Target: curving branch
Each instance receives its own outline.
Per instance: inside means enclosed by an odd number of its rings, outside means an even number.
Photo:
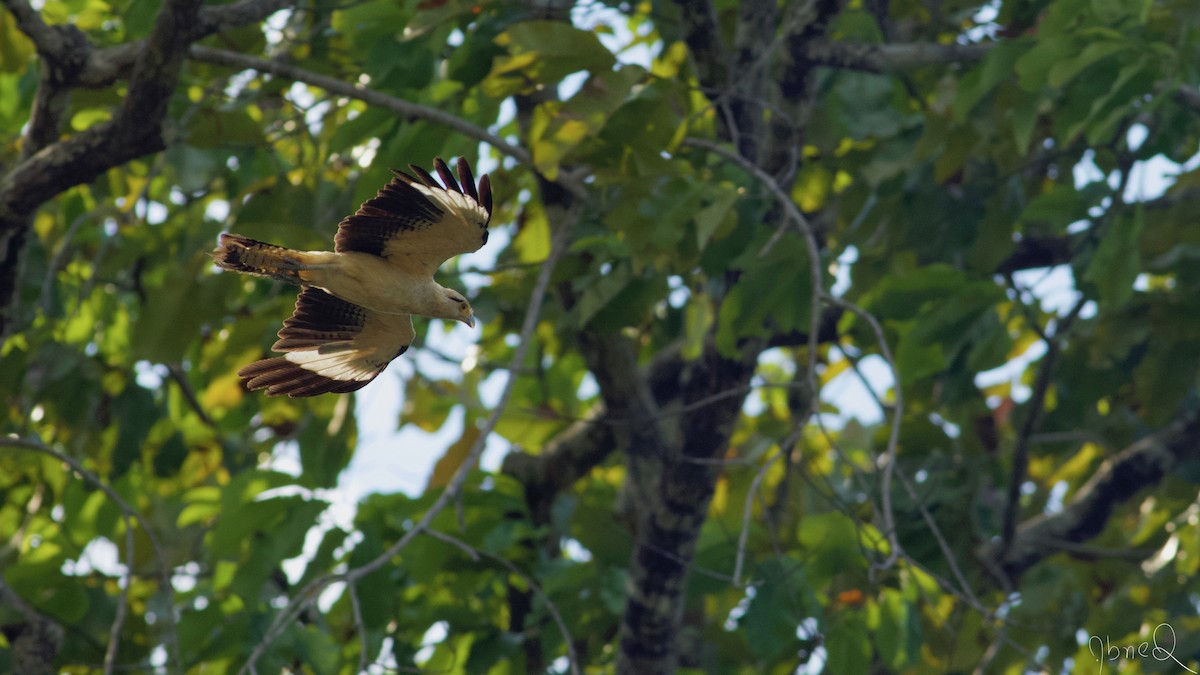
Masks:
[[[11,305],[30,215],[45,202],[73,186],[89,183],[106,171],[141,156],[161,151],[168,144],[164,134],[168,102],[176,87],[188,45],[218,31],[259,21],[289,4],[288,0],[244,0],[220,7],[201,7],[202,0],[176,0],[163,4],[149,38],[96,51],[81,32],[72,26],[50,26],[26,0],[0,0],[14,16],[18,26],[33,42],[45,65],[18,163],[0,177],[0,337],[8,331],[11,321]],[[120,77],[128,77],[128,93],[111,119],[60,141],[62,121],[71,89],[78,86],[107,86]]]
[[[500,152],[532,167],[532,157],[524,148],[517,146],[479,126],[443,110],[407,101],[356,83],[349,83],[342,80],[310,71],[281,60],[271,60],[222,49],[196,45],[190,48],[190,58],[215,65],[256,71],[319,87],[331,93],[361,101],[415,119],[427,120],[454,130],[468,137],[487,143]],[[586,196],[586,188],[578,181],[565,174],[559,176],[558,183],[577,196]]]
[[[205,63],[239,69],[249,70],[315,86],[334,94],[357,100],[392,111],[412,119],[422,119],[445,126],[467,136],[487,143],[524,164],[532,164],[532,158],[524,148],[518,147],[478,126],[443,110],[407,101],[378,91],[358,83],[351,83],[311,71],[279,59],[267,59],[228,50],[198,45],[193,45],[190,50],[191,58]]]
[[[64,81],[67,85],[94,88],[108,87],[121,79],[128,78],[136,61],[145,48],[149,38],[102,48],[94,48],[74,25],[46,25],[39,12],[32,8],[27,0],[0,0],[13,14],[19,29],[32,40],[40,56],[46,61],[56,64],[74,63],[70,78]],[[293,5],[295,0],[239,0],[231,4],[200,7],[194,21],[180,27],[184,46],[210,35],[262,21],[272,14]]]

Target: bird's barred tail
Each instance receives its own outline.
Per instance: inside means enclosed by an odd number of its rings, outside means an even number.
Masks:
[[[303,259],[304,252],[266,243],[231,233],[222,233],[219,238],[219,246],[211,254],[219,267],[247,274],[278,280],[297,285],[304,284],[308,276],[305,272],[308,268]]]

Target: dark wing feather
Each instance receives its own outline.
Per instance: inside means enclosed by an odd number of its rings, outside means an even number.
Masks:
[[[464,193],[450,170],[444,161],[439,157],[434,160],[435,168],[443,184],[447,190],[452,190],[460,194]],[[460,165],[464,162],[460,160]]]
[[[427,228],[440,220],[444,214],[443,210],[412,186],[412,177],[397,175],[371,199],[361,205],[356,213],[343,219],[339,224],[335,240],[335,252],[359,252],[382,256],[385,247],[397,233]]]
[[[442,158],[435,158],[434,166],[440,180],[418,165],[409,165],[412,174],[394,170],[395,177],[374,197],[340,223],[335,242],[337,252],[362,252],[387,258],[411,274],[431,277],[445,260],[455,255],[477,250],[487,241],[487,228],[491,215],[492,199],[489,176],[482,176],[477,187],[467,161],[460,158],[457,165],[461,186]]]
[[[384,315],[343,300],[317,288],[305,288],[298,297],[295,310],[278,333],[279,339],[272,348],[277,351],[286,352],[285,356],[259,360],[238,371],[250,390],[265,389],[270,396],[286,395],[293,397],[311,396],[326,393],[346,393],[360,389],[382,372],[392,360],[407,350],[414,336],[411,320],[408,315]]]

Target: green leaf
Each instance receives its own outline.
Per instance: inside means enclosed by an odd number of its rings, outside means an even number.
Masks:
[[[878,624],[874,632],[875,642],[880,657],[889,667],[898,670],[914,660],[920,649],[920,622],[916,612],[905,600],[901,592],[891,588],[883,588],[878,598]]]
[[[798,530],[798,541],[811,555],[806,566],[806,575],[814,587],[820,588],[838,575],[866,569],[866,561],[862,554],[856,524],[844,514],[837,511],[806,516],[800,523]]]
[[[1026,95],[1021,97],[1017,104],[1013,106],[1010,117],[1012,123],[1014,143],[1019,154],[1023,156],[1028,153],[1038,117],[1041,98],[1036,95]]]
[[[1068,61],[1081,51],[1078,40],[1073,36],[1060,34],[1040,35],[1037,43],[1016,61],[1015,69],[1019,77],[1019,85],[1028,92],[1035,92],[1047,85],[1050,72],[1061,63]]]
[[[548,101],[536,106],[530,125],[529,138],[534,162],[540,173],[553,180],[557,177],[558,166],[571,151],[595,135],[607,122],[612,113],[624,103],[631,87],[645,76],[640,67],[628,66],[615,71],[604,71],[592,74],[577,93],[566,102]]]
[[[622,263],[605,273],[584,287],[575,308],[577,325],[581,327],[587,325],[596,314],[616,298],[628,285],[632,279],[632,270],[630,264]]]
[[[732,229],[736,224],[737,211],[732,208],[738,197],[736,190],[726,189],[723,183],[722,188],[712,202],[695,213],[696,231],[696,242],[698,250],[703,250],[714,235],[721,231]]]
[[[119,419],[123,420],[113,453],[112,477],[115,478],[123,475],[133,463],[141,459],[144,442],[151,428],[158,418],[158,411],[154,400],[150,393],[139,386],[128,386],[113,402],[114,410]]]
[[[1132,378],[1138,399],[1146,406],[1144,413],[1148,423],[1156,425],[1166,424],[1176,414],[1178,402],[1186,393],[1194,388],[1197,374],[1200,369],[1200,347],[1193,343],[1175,342],[1166,343],[1154,342],[1145,357],[1134,370]]]
[[[549,223],[544,210],[539,206],[531,205],[522,224],[513,241],[513,248],[518,252],[518,260],[523,263],[541,263],[549,256],[551,245],[551,239]]]
[[[451,411],[460,404],[454,383],[441,380],[432,380],[416,377],[406,381],[404,387],[404,399],[398,426],[414,424],[423,431],[433,433],[444,425]]]
[[[1046,75],[1046,83],[1049,87],[1056,88],[1063,86],[1089,66],[1101,59],[1127,49],[1128,45],[1125,41],[1100,41],[1089,44],[1076,55],[1052,64]]]
[[[201,279],[199,272],[209,264],[206,255],[190,255],[185,263],[170,267],[161,283],[147,290],[147,299],[136,322],[130,347],[134,356],[156,363],[174,363],[182,360],[188,347],[199,335],[201,326],[209,316],[222,313],[230,288],[240,283],[232,273]]]
[[[828,654],[827,664],[831,672],[846,673],[864,673],[869,671],[872,652],[869,636],[865,620],[860,610],[848,610],[839,614],[826,633],[825,647]]]
[[[36,53],[34,45],[18,27],[12,13],[6,12],[0,15],[0,73],[14,73],[23,71],[28,68]]]
[[[502,98],[518,93],[531,91],[536,84],[556,84],[569,74],[582,70],[596,72],[611,70],[616,61],[612,53],[605,48],[594,33],[576,28],[568,23],[557,21],[528,21],[511,26],[496,38],[496,43],[508,50],[509,55],[495,59],[491,72],[482,84],[485,93],[492,98]]]
[[[263,141],[261,122],[256,121],[244,110],[216,110],[209,108],[202,108],[190,118],[185,138],[187,143],[192,147],[205,149],[236,145],[256,146]]]
[[[934,264],[911,269],[905,263],[905,268],[896,270],[865,296],[863,304],[880,319],[908,319],[916,316],[927,302],[944,297],[961,287],[966,281],[965,274],[952,266],[944,264]]]
[[[713,302],[708,296],[697,294],[692,297],[685,308],[685,340],[682,353],[685,360],[694,360],[700,356],[711,327],[715,320]]]
[[[721,353],[730,356],[737,354],[739,339],[751,337],[764,337],[769,334],[809,329],[812,297],[812,277],[808,268],[804,242],[799,236],[784,236],[777,241],[766,257],[760,259],[756,256],[759,248],[752,244],[735,266],[744,270],[739,280],[722,301],[717,317],[716,344]]]
[[[466,459],[470,450],[478,439],[480,435],[480,429],[468,420],[465,424],[461,437],[450,445],[436,463],[427,483],[427,490],[446,487]]]
[[[332,487],[336,485],[338,476],[350,461],[355,447],[356,425],[353,413],[353,396],[341,396],[320,398],[314,405],[323,407],[325,414],[308,419],[302,424],[298,439],[302,471],[300,483],[312,487]]]
[[[1136,208],[1131,217],[1118,218],[1107,228],[1083,276],[1084,280],[1094,285],[1098,293],[1098,299],[1102,307],[1114,307],[1127,303],[1134,291],[1133,284],[1141,270],[1141,264],[1139,240],[1144,222],[1142,209]]]
[[[1012,43],[1001,43],[988,51],[979,67],[973,70],[959,82],[957,96],[954,106],[955,121],[963,122],[982,98],[1011,76],[1018,59],[1026,50],[1026,46],[1018,42]]]
[[[796,605],[795,598],[803,599],[810,595],[803,565],[795,560],[784,558],[765,561],[756,571],[756,576],[775,580],[788,585],[789,593],[772,593],[769,587],[756,587],[754,594],[738,624],[753,654],[764,662],[770,662],[789,654],[794,656],[799,646],[795,630],[806,616],[804,604]]]

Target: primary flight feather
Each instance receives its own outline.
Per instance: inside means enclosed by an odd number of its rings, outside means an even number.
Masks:
[[[251,390],[264,389],[268,395],[308,396],[355,391],[374,379],[394,359],[407,350],[415,335],[410,315],[461,321],[474,327],[473,311],[464,296],[433,281],[434,272],[452,256],[476,251],[486,243],[492,207],[490,178],[483,174],[477,184],[465,159],[457,160],[458,180],[440,157],[433,162],[440,181],[419,166],[409,164],[412,174],[394,170],[394,178],[353,214],[339,222],[334,252],[293,250],[230,233],[222,233],[213,257],[220,268],[292,283],[302,287],[293,315],[285,320],[273,349],[285,355],[253,362],[238,371]]]

